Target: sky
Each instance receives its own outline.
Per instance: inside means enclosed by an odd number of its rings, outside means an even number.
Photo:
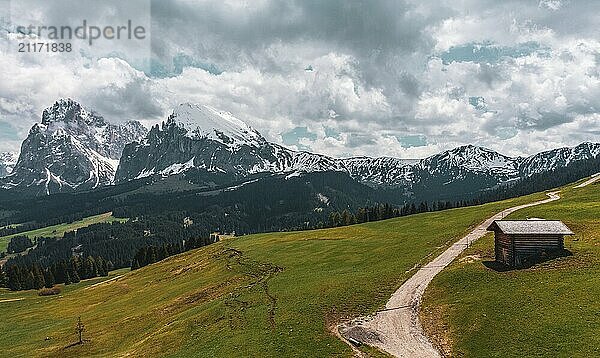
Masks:
[[[5,9],[0,50],[0,151],[17,151],[32,125],[40,120],[41,112],[59,98],[70,97],[114,122],[139,120],[148,126],[166,119],[177,104],[187,102],[205,104],[230,112],[259,131],[269,140],[294,148],[341,157],[361,155],[421,158],[464,144],[480,145],[508,155],[525,155],[600,138],[600,1],[552,0],[460,0],[399,0],[389,1],[303,0],[133,1],[64,1],[0,0]],[[87,47],[82,44],[69,53],[18,53],[16,26],[30,23],[45,24],[79,23],[83,19],[100,23],[114,22],[117,13],[120,21],[130,19],[145,27],[147,36],[142,42],[118,43],[106,40]],[[54,41],[42,36],[28,35],[28,39]]]

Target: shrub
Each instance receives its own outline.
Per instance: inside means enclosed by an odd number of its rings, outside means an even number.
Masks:
[[[56,295],[61,293],[61,289],[58,287],[53,287],[51,288],[44,288],[39,291],[39,296],[47,296]]]

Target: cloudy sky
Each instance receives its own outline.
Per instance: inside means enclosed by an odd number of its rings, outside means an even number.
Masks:
[[[116,12],[113,2],[59,1],[31,3],[3,0],[5,19],[0,57],[0,150],[17,150],[32,124],[38,121],[42,110],[61,97],[71,97],[115,122],[136,119],[150,125],[164,119],[176,104],[184,102],[207,104],[232,113],[261,132],[267,139],[298,149],[306,149],[335,156],[366,155],[418,158],[467,143],[484,146],[511,155],[522,155],[585,141],[600,141],[600,1],[554,0],[371,1],[323,0],[272,1],[268,0],[158,1]],[[126,14],[134,21],[148,27],[148,38],[141,46],[120,48],[113,41],[66,53],[17,53],[15,26],[31,23],[56,24],[66,21],[107,21],[114,13]]]

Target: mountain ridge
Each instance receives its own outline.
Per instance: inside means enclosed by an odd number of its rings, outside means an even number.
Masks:
[[[127,145],[116,175],[116,183],[152,176],[185,175],[194,171],[193,177],[205,186],[215,184],[218,176],[231,175],[234,181],[258,173],[294,176],[309,173],[331,171],[343,172],[359,182],[375,188],[405,189],[408,197],[412,197],[437,185],[439,191],[451,184],[463,185],[471,190],[483,191],[542,172],[554,170],[566,166],[575,161],[597,159],[600,153],[600,144],[586,142],[572,148],[561,148],[538,153],[528,157],[510,157],[489,149],[469,144],[461,146],[418,160],[411,160],[389,157],[363,157],[336,158],[306,151],[296,151],[275,143],[268,142],[257,132],[236,119],[237,129],[233,132],[237,134],[244,128],[253,136],[248,141],[238,137],[228,139],[226,132],[215,128],[199,129],[177,124],[179,119],[203,114],[199,110],[189,114],[186,109],[207,108],[189,104],[182,104],[176,108],[163,125],[153,127],[150,135],[140,143]],[[143,167],[138,164],[147,158],[157,158]],[[210,118],[193,121],[207,123],[215,119]],[[212,109],[211,115],[226,113]],[[227,113],[224,120],[229,120],[231,114]]]
[[[391,157],[361,157],[338,158],[307,151],[296,151],[268,141],[257,131],[229,113],[209,106],[186,103],[176,106],[166,120],[147,131],[139,122],[129,122],[119,125],[110,124],[101,116],[70,99],[61,99],[43,111],[41,122],[34,125],[23,144],[19,158],[10,174],[0,180],[0,187],[7,189],[23,189],[46,195],[59,192],[91,189],[151,177],[161,178],[178,176],[203,187],[216,187],[259,175],[301,176],[308,173],[341,172],[360,183],[376,189],[403,191],[407,201],[424,196],[450,198],[468,193],[484,192],[515,181],[563,168],[580,161],[600,160],[600,144],[587,142],[571,148],[567,147],[549,150],[526,157],[510,157],[487,148],[470,144],[461,146],[421,159],[403,159]]]

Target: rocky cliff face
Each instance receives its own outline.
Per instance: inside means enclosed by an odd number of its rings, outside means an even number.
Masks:
[[[73,100],[63,99],[43,111],[41,122],[34,125],[22,145],[20,154],[12,173],[0,181],[0,186],[6,189],[26,190],[39,194],[47,194],[77,190],[87,190],[112,183],[121,153],[126,144],[144,137],[148,131],[138,122],[129,122],[123,125],[116,125],[108,123],[99,115],[84,108]]]

